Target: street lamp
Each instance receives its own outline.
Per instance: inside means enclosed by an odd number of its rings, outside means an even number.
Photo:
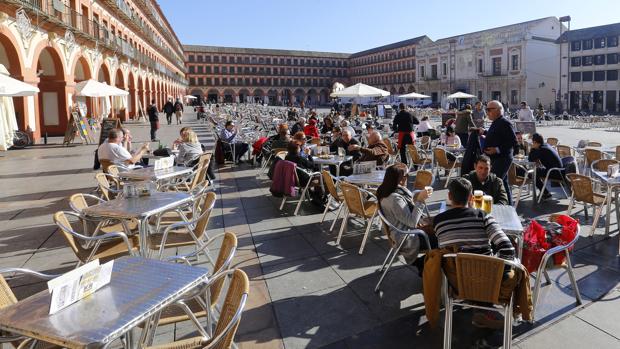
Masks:
[[[564,40],[562,37],[562,23],[568,22],[568,33],[570,30],[570,26],[571,16],[564,16],[559,18],[560,26],[560,49],[559,80],[557,102],[558,106],[557,104],[556,108],[558,112],[562,112],[562,95],[562,58],[562,44]],[[570,70],[570,39],[569,41],[569,45],[567,49],[568,54],[567,55],[567,92],[569,89],[569,85],[568,78]]]

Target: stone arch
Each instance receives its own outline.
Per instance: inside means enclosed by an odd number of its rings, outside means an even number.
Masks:
[[[294,95],[295,103],[302,104],[302,102],[305,103],[306,95],[305,91],[303,89],[299,88],[295,90]]]
[[[263,104],[264,102],[265,93],[262,89],[258,88],[253,91],[253,102],[256,103]]]
[[[137,94],[137,98],[136,111],[138,114],[141,108],[144,112],[145,104],[145,83],[143,77],[140,75],[138,75],[137,86],[138,89]]]
[[[111,85],[111,80],[110,69],[107,64],[108,63],[102,62],[97,71],[96,78],[97,81],[105,83]]]
[[[135,118],[137,107],[136,109],[137,101],[137,92],[135,79],[134,75],[131,71],[128,73],[127,86],[129,94],[127,101],[127,106],[128,114],[129,118]]]
[[[126,88],[124,76],[121,69],[119,68],[118,68],[115,75],[115,87],[120,88],[118,89],[126,90]],[[118,110],[117,111],[115,107],[112,112],[115,113],[115,117],[119,117],[122,121],[126,121],[128,116],[126,107]],[[120,97],[112,97],[112,100],[119,98]]]
[[[407,93],[415,92],[415,88],[414,85],[409,85],[408,90],[407,88]]]
[[[279,92],[275,89],[270,89],[267,93],[269,101],[269,105],[275,105],[279,104],[280,100],[280,96]]]
[[[320,91],[320,104],[323,105],[328,104],[329,102],[330,89],[324,88]]]
[[[406,93],[406,91],[404,87],[402,85],[398,90],[398,94],[401,95]]]
[[[38,86],[41,92],[37,94],[35,105],[36,112],[35,113],[41,135],[46,133],[51,136],[63,135],[66,128],[68,119],[67,90],[67,85],[64,67],[62,61],[62,56],[56,48],[52,46],[44,46],[35,57],[36,66],[35,70],[39,76]]]
[[[20,52],[18,43],[9,31],[4,31],[0,33],[0,64],[3,64],[9,72],[10,76],[19,80],[24,80],[24,67],[23,57],[18,53]],[[34,118],[27,119],[25,112],[27,110],[26,101],[26,97],[13,97],[13,101],[18,127],[21,130],[25,130],[30,124],[32,129],[37,128]]]
[[[240,96],[232,89],[225,89],[223,92],[223,102],[226,103],[231,103],[235,102],[235,97],[236,97]]]
[[[217,103],[219,99],[220,91],[219,91],[215,88],[211,88],[207,91],[206,96],[206,98],[209,103]],[[201,95],[202,97],[202,92]]]
[[[311,106],[317,106],[319,103],[319,96],[317,91],[313,88],[312,88],[308,90],[307,94],[306,105]]]
[[[292,106],[294,101],[294,97],[293,92],[289,89],[283,89],[282,93],[282,97],[284,105]]]

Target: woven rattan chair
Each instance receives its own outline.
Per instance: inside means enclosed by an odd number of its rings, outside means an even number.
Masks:
[[[576,201],[582,202],[584,205],[584,210],[586,221],[588,218],[588,213],[587,204],[592,204],[595,208],[594,217],[590,233],[590,237],[593,235],[604,206],[605,206],[607,198],[606,194],[595,192],[593,187],[594,181],[588,176],[576,174],[568,174],[567,177],[570,183],[572,190],[571,199],[567,211],[567,215],[571,216],[572,209]]]
[[[394,261],[399,254],[407,239],[417,236],[426,241],[426,246],[431,246],[428,236],[424,231],[419,229],[403,230],[396,228],[383,214],[380,208],[378,210],[378,214],[383,224],[383,228],[391,245],[391,247],[379,271],[382,272],[381,276],[374,290],[376,292],[380,291],[380,286],[385,277],[388,273]],[[400,242],[393,240],[388,232],[393,231],[402,234],[404,236]]]
[[[540,203],[542,199],[544,193],[544,189],[547,185],[547,183],[552,183],[559,184],[564,194],[567,199],[569,198],[567,191],[565,187],[566,166],[571,163],[574,163],[575,159],[572,157],[568,157],[566,158],[562,158],[563,167],[559,168],[553,168],[547,169],[547,172],[543,181],[543,190],[540,190],[537,202]],[[552,177],[553,174],[556,174],[556,176]]]
[[[563,245],[554,246],[546,251],[545,252],[541,260],[536,273],[536,279],[533,291],[533,301],[532,320],[535,320],[535,313],[540,291],[542,276],[544,275],[548,284],[552,285],[548,277],[546,270],[548,266],[548,260],[554,255],[558,253],[564,253],[566,257],[566,262],[564,266],[566,269],[570,279],[573,291],[575,295],[576,301],[579,305],[582,304],[582,300],[573,270],[572,263],[570,259],[570,250],[576,243],[580,235],[580,225],[577,226],[577,233],[572,241]],[[559,215],[551,215],[548,221],[556,222]]]
[[[508,265],[519,269],[523,269],[522,265],[496,257],[477,254],[463,253],[447,254],[443,258],[455,258],[456,270],[456,289],[449,283],[445,273],[443,277],[444,283],[443,289],[445,302],[444,349],[451,349],[452,339],[452,322],[454,306],[502,312],[504,318],[503,349],[510,349],[512,340],[513,302],[513,294],[507,303],[503,303],[499,298],[501,285],[505,266]],[[491,305],[481,305],[486,303]]]
[[[454,171],[457,176],[460,169],[461,164],[458,160],[454,161],[449,161],[447,158],[446,151],[444,148],[436,147],[433,151],[435,163],[437,167],[437,177],[439,177],[439,169],[442,168],[449,173],[447,175],[445,184],[444,188],[447,188],[448,183]]]
[[[589,168],[594,161],[599,160],[605,158],[604,154],[601,150],[595,149],[585,149],[584,154],[584,159],[586,168]]]
[[[594,141],[591,141],[586,144],[586,147],[602,147],[602,143]]]
[[[573,153],[573,151],[571,147],[566,145],[556,145],[556,148],[559,156],[562,158],[570,156],[574,156]]]
[[[295,165],[296,186],[302,191],[298,191],[300,195],[298,202],[294,211],[294,215],[295,217],[298,213],[304,200],[306,200],[309,187],[315,179],[322,177],[320,172],[309,172]],[[305,186],[301,189],[301,183],[299,179],[298,172],[303,172],[307,173],[308,181]],[[288,197],[284,194],[279,208],[281,212],[282,211]],[[285,161],[286,152],[281,152],[275,155],[282,158],[281,159]]]
[[[426,170],[418,170],[415,174],[415,180],[413,186],[413,190],[425,190],[425,187],[432,186],[434,179],[432,171]],[[424,209],[427,216],[431,217],[427,204],[424,201]]]
[[[348,220],[351,216],[361,218],[366,223],[366,227],[363,239],[359,250],[359,254],[363,253],[368,236],[373,222],[377,214],[377,209],[378,207],[376,198],[373,194],[354,185],[346,182],[341,182],[340,186],[345,202],[346,208],[345,217],[342,222],[337,239],[336,244],[340,244],[341,239],[348,222]],[[362,192],[369,198],[375,198],[375,200],[371,201],[362,197]]]
[[[147,347],[149,349],[170,349],[213,348],[221,349],[230,348],[233,344],[233,339],[241,319],[242,314],[249,292],[249,281],[247,276],[241,269],[237,269],[221,273],[210,279],[210,283],[217,282],[221,279],[231,276],[231,278],[217,323],[212,326],[209,322],[206,331],[196,319],[192,320],[196,326],[201,336],[181,340],[166,344]],[[180,301],[175,304],[189,312],[190,311],[183,301]],[[214,327],[213,332],[210,327]]]
[[[344,198],[343,194],[338,191],[338,186],[334,180],[333,176],[327,170],[323,170],[321,173],[324,185],[329,195],[329,198],[322,216],[321,223],[323,223],[325,219],[326,215],[329,210],[331,204],[336,203],[338,207],[337,213],[335,218],[330,227],[330,232],[332,231],[343,209],[344,205]]]
[[[547,143],[550,145],[555,147],[556,146],[559,144],[559,139],[554,137],[548,137],[547,139]]]
[[[97,235],[100,231],[104,233],[123,231],[128,235],[135,233],[137,233],[138,227],[138,222],[134,220],[127,221],[123,220],[119,222],[107,219],[103,220],[91,220],[82,215],[82,211],[90,206],[88,202],[89,200],[96,204],[105,202],[105,200],[91,194],[77,193],[70,196],[69,201],[69,205],[73,211],[81,215],[84,228],[83,235],[92,236]]]
[[[383,141],[387,148],[389,157],[388,162],[388,164],[393,164],[400,155],[400,153],[394,148],[390,139],[388,138],[384,138]]]
[[[620,161],[620,145],[618,145],[617,147],[616,145],[615,152],[615,159],[619,161]]]
[[[592,162],[591,167],[592,170],[598,171],[607,172],[608,168],[608,166],[612,165],[616,165],[620,163],[620,162],[614,159],[599,159],[601,160],[596,160]]]
[[[101,198],[107,201],[113,199],[117,196],[122,193],[121,185],[117,178],[105,173],[97,173],[95,176],[98,186],[98,191],[100,192]]]
[[[532,179],[528,176],[528,172],[526,168],[513,162],[510,167],[508,173],[508,181],[509,185],[518,187],[517,196],[513,203],[516,209],[520,200],[523,188],[528,185],[532,184]],[[519,176],[517,173],[517,168],[521,169],[526,175],[524,176]]]
[[[117,177],[119,176],[119,169],[117,165],[111,164],[113,165],[109,165],[106,172],[107,173],[112,176]]]
[[[416,146],[411,144],[407,144],[409,145],[406,145],[407,152],[410,159],[410,168],[413,168],[414,166],[418,166],[424,169],[427,164],[432,164],[432,159],[426,156],[421,155]]]
[[[11,278],[16,278],[25,275],[43,280],[50,280],[60,275],[51,275],[41,273],[27,269],[17,268],[4,268],[0,270],[0,311],[6,307],[17,303],[18,301],[15,295],[4,276],[9,274]],[[33,339],[18,335],[14,335],[7,332],[0,332],[0,347],[3,347],[3,343],[11,343],[14,347],[21,348],[48,349],[61,348],[52,344],[33,340]]]
[[[216,196],[215,192],[207,192],[202,203],[199,212],[194,215],[190,221],[182,221],[167,225],[161,226],[158,233],[150,234],[148,238],[148,246],[151,251],[158,251],[158,258],[161,259],[163,255],[163,251],[167,248],[171,248],[195,245],[198,252],[201,251],[204,245],[209,238],[206,232],[211,213],[215,204]]]
[[[59,231],[65,238],[69,246],[79,260],[76,267],[83,263],[87,263],[98,258],[103,263],[127,255],[137,255],[139,243],[137,236],[128,237],[124,232],[111,232],[95,236],[86,236],[75,231],[66,216],[81,217],[73,212],[63,211],[59,211],[54,214],[53,219],[56,225],[60,228]]]
[[[194,167],[194,169],[191,174],[187,177],[182,177],[178,180],[171,184],[163,187],[161,190],[166,191],[171,191],[192,192],[197,191],[197,188],[206,188],[207,184],[207,169],[210,163],[212,157],[212,153],[208,152],[209,153],[203,153],[199,158],[198,163]]]
[[[431,146],[432,140],[430,136],[422,136],[420,140],[420,148],[423,150],[430,150],[431,148]]]
[[[113,165],[113,162],[109,160],[105,159],[99,159],[99,161],[101,165],[102,170],[104,173],[108,173],[108,170],[111,165]]]

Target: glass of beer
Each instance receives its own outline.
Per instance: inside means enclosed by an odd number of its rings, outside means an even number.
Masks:
[[[473,208],[480,209],[482,208],[484,192],[481,190],[475,190],[474,193]]]
[[[433,187],[431,186],[426,186],[423,188],[427,191],[429,198],[432,195],[433,191]]]
[[[492,209],[493,201],[493,197],[489,195],[484,195],[483,198],[482,206],[482,210],[488,213],[491,213]]]

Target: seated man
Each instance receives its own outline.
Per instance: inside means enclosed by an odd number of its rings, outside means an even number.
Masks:
[[[542,166],[536,167],[536,185],[539,190],[543,190],[543,199],[547,199],[551,197],[551,193],[545,188],[543,188],[544,180],[550,168],[563,168],[562,161],[554,147],[544,142],[543,136],[535,132],[532,136],[532,148],[528,156],[529,161],[537,162]],[[557,171],[553,171],[549,178],[551,178],[560,180],[563,179]]]
[[[361,155],[359,149],[350,148],[351,145],[360,145],[360,143],[354,138],[349,130],[343,129],[340,137],[335,139],[330,146],[330,152],[337,152],[338,148],[344,148],[346,155],[352,155],[355,162]]]
[[[107,160],[116,165],[124,166],[134,164],[141,161],[143,155],[145,155],[149,150],[149,143],[144,143],[133,156],[122,144],[123,140],[123,132],[119,129],[113,129],[109,131],[107,141],[102,143],[97,150],[98,158],[101,160]]]
[[[349,151],[358,151],[362,154],[358,161],[376,161],[378,166],[382,165],[389,159],[388,149],[386,145],[382,140],[382,136],[376,131],[372,131],[368,137],[368,147],[362,147],[358,145],[351,144],[348,148]]]
[[[490,172],[491,165],[489,156],[482,155],[477,158],[475,165],[475,170],[463,176],[466,179],[470,182],[474,190],[482,190],[485,194],[493,197],[493,203],[500,205],[509,205],[508,197],[502,180],[494,174]]]
[[[301,131],[302,133],[304,130],[304,128],[306,124],[306,119],[303,117],[299,117],[297,121],[291,128],[291,134],[295,135],[294,134]]]
[[[289,128],[286,123],[282,123],[277,126],[277,134],[270,136],[267,141],[263,145],[261,151],[262,155],[265,159],[269,158],[270,153],[272,149],[281,148],[287,148],[289,141],[290,143]]]
[[[224,144],[225,149],[223,150],[226,152],[233,152],[229,147],[234,145],[234,150],[235,159],[232,160],[236,163],[241,163],[241,158],[248,150],[250,146],[246,143],[236,143],[236,137],[238,133],[238,128],[234,125],[233,121],[227,121],[224,128],[221,133],[220,137],[222,141],[229,144]]]

